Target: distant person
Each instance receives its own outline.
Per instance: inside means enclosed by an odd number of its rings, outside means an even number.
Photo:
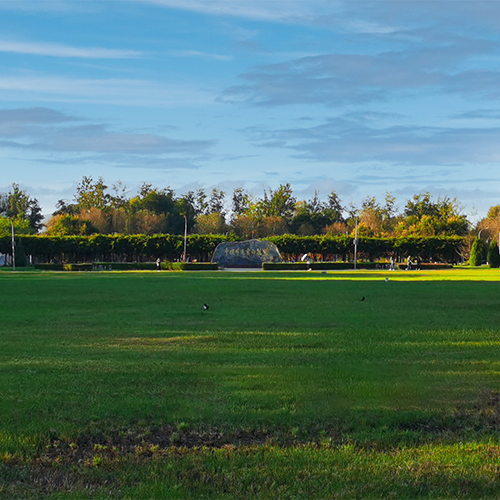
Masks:
[[[396,270],[395,269],[395,261],[394,256],[391,256],[390,259],[390,268],[388,268],[392,271]]]
[[[161,260],[159,256],[156,261],[156,263],[157,271],[160,272],[161,270]]]
[[[412,263],[411,258],[411,256],[408,256],[407,261],[407,265],[406,269],[407,271],[411,270]]]

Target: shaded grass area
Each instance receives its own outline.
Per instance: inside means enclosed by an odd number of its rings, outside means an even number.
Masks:
[[[387,283],[383,272],[331,273],[92,273],[79,275],[60,273],[0,273],[0,382],[2,423],[0,429],[0,494],[5,497],[49,494],[55,498],[106,498],[113,495],[131,498],[272,498],[342,498],[413,497],[444,498],[491,496],[498,488],[500,406],[498,402],[500,359],[498,277],[497,271],[463,270],[426,273],[393,273]]]

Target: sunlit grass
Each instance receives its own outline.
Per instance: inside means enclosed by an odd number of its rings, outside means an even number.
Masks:
[[[87,473],[101,486],[103,470],[112,471],[131,498],[138,497],[241,497],[245,487],[256,497],[326,497],[336,491],[341,499],[366,495],[385,496],[393,489],[406,496],[454,497],[460,486],[468,483],[478,497],[496,490],[495,466],[497,450],[499,425],[500,337],[499,270],[461,269],[426,272],[385,271],[212,273],[145,272],[88,273],[0,272],[0,391],[1,395],[0,472],[13,485],[17,460],[26,465],[44,456],[47,444],[57,439],[69,443],[84,435],[103,440],[129,429],[147,437],[149,430],[182,424],[198,434],[214,428],[224,433],[263,432],[277,444],[220,451],[186,451],[178,461],[163,446],[136,465],[134,456],[104,457],[97,470],[92,458],[76,475],[83,492]],[[42,491],[31,476],[22,483],[31,491]],[[26,492],[9,486],[0,492],[7,497]],[[455,462],[467,455],[474,458],[463,467]],[[72,495],[57,487],[61,498]],[[302,477],[303,485],[293,483],[293,477]],[[204,483],[203,473],[214,467]]]

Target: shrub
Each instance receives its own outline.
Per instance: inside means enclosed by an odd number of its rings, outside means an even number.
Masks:
[[[500,267],[500,258],[499,249],[496,240],[492,240],[488,250],[487,259],[490,268],[496,268]]]
[[[484,244],[480,239],[476,238],[473,243],[470,254],[469,263],[470,266],[481,266],[483,259],[483,254]]]
[[[27,264],[27,260],[23,243],[22,239],[18,239],[16,242],[15,253],[15,263],[16,267],[25,267]]]

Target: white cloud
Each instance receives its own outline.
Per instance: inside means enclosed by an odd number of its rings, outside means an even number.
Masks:
[[[169,55],[176,57],[197,57],[209,59],[224,60],[229,61],[233,59],[231,56],[229,56],[218,54],[207,53],[199,51],[191,50],[177,50],[175,51],[169,51]]]
[[[6,52],[35,55],[54,57],[75,58],[115,59],[132,58],[139,57],[141,52],[130,50],[120,50],[92,47],[77,47],[65,45],[39,42],[25,42],[0,40],[0,52]]]
[[[331,106],[351,104],[361,105],[369,102],[389,100],[396,97],[411,97],[419,92],[436,93],[453,93],[468,97],[500,99],[500,71],[496,68],[482,68],[480,58],[495,49],[497,45],[486,42],[470,40],[450,45],[440,44],[430,47],[424,45],[397,51],[389,51],[376,54],[362,54],[332,53],[299,58],[276,64],[258,66],[239,76],[245,83],[227,88],[219,99],[223,102],[241,103],[266,107],[300,104],[321,104]],[[470,63],[470,69],[465,66]]]
[[[185,139],[173,139],[156,133],[126,132],[116,130],[103,123],[82,123],[83,119],[46,108],[36,108],[0,110],[0,148],[18,149],[28,152],[55,155],[50,157],[46,163],[59,162],[62,157],[65,162],[77,162],[100,161],[118,167],[151,168],[196,168],[195,164],[215,143],[211,140]]]
[[[92,103],[161,108],[170,108],[184,106],[192,107],[212,104],[215,99],[208,91],[199,90],[186,85],[175,85],[145,80],[123,79],[84,79],[47,76],[38,74],[30,74],[18,76],[0,76],[0,97],[3,101],[52,102],[67,102]]]
[[[267,130],[255,128],[249,128],[245,131],[255,144],[272,148],[287,149],[294,152],[295,157],[311,161],[326,162],[341,164],[360,164],[368,162],[382,165],[451,167],[456,168],[470,163],[486,165],[497,164],[500,160],[500,152],[498,144],[499,127],[463,128],[430,127],[411,125],[374,126],[368,121],[364,123],[351,119],[348,114],[341,117],[333,118],[322,124],[310,128],[302,127],[278,130]],[[385,182],[390,181],[387,171],[374,174]],[[449,171],[444,171],[443,176],[448,175]],[[363,176],[367,177],[365,166]]]
[[[0,10],[7,10],[34,11],[43,11],[60,13],[69,11],[73,12],[87,10],[89,1],[85,2],[72,0],[2,0],[0,3]]]
[[[278,21],[282,22],[291,21],[306,21],[318,18],[318,11],[326,8],[330,12],[334,11],[333,7],[339,3],[334,1],[316,0],[268,0],[156,0],[130,0],[132,1],[152,4],[164,7],[186,10],[212,15],[217,15],[230,16],[265,21]]]

